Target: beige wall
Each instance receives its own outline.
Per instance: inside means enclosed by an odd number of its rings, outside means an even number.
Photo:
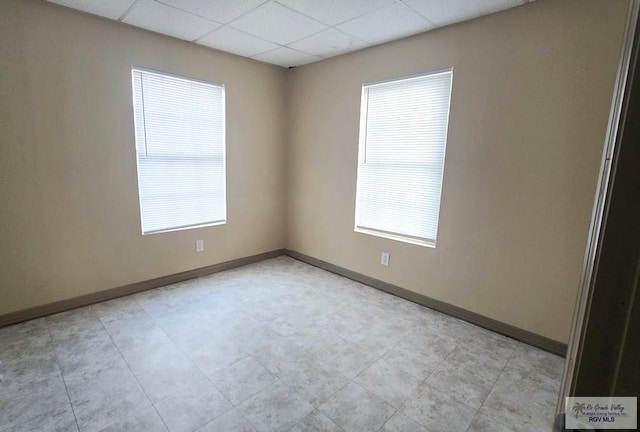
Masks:
[[[283,155],[285,147],[284,87],[287,70],[200,47],[35,0],[1,0],[0,9],[0,314],[284,247],[285,169]],[[227,167],[228,221],[226,225],[142,237],[139,214],[130,70],[135,65],[226,84],[227,105]],[[205,240],[205,252],[195,253],[195,239]]]
[[[293,70],[289,77],[289,115],[288,236],[286,247],[562,342],[567,341],[586,240],[627,7],[627,1],[577,0],[540,1],[512,10]],[[454,78],[437,248],[431,249],[353,232],[361,83],[434,70],[453,66]],[[390,267],[380,266],[380,251],[390,251]]]

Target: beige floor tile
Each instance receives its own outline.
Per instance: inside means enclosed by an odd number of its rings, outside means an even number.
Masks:
[[[290,432],[343,432],[343,429],[338,426],[326,416],[315,409],[314,411],[307,416],[295,426],[288,431]]]
[[[232,405],[228,402],[220,392],[211,385],[205,386],[197,392],[193,392],[186,390],[175,394],[159,402],[155,403],[155,407],[167,426],[170,432],[190,432],[204,426],[231,409]]]
[[[395,413],[395,409],[390,405],[370,392],[366,390],[356,383],[351,383],[322,405],[317,409],[346,431],[361,432],[376,431],[381,428],[388,419]]]
[[[384,426],[379,432],[429,432],[419,424],[400,412],[397,412],[386,422]]]
[[[197,429],[197,432],[256,432],[256,429],[234,408],[201,428]]]
[[[446,393],[442,393],[423,383],[419,388],[405,404],[401,411],[410,418],[414,420],[431,432],[439,432],[466,431],[470,425],[476,414],[476,409],[461,402]]]
[[[237,408],[248,421],[260,432],[275,432],[286,431],[295,425],[313,410],[312,405],[305,401],[283,384],[276,383],[241,404]]]
[[[394,366],[381,359],[377,361],[357,376],[354,381],[392,406],[397,409],[401,407],[405,401],[409,398],[421,382],[421,380]]]
[[[247,357],[223,369],[215,374],[210,376],[211,381],[223,394],[232,404],[237,405],[255,395],[265,388],[277,381],[277,378],[266,369],[251,356]]]

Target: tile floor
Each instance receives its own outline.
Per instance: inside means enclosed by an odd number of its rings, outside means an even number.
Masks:
[[[0,431],[172,431],[272,432],[276,431],[457,432],[549,431],[563,365],[561,358],[286,257],[280,257],[241,268],[0,329]]]

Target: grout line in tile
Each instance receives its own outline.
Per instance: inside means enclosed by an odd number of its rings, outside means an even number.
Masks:
[[[517,345],[514,345],[512,352],[508,359],[505,363],[497,377],[492,384],[491,388],[482,402],[475,415],[467,431],[468,432],[471,428],[477,418],[481,415],[480,412],[485,405],[486,402],[494,391],[496,385],[510,361],[514,358]]]
[[[160,415],[151,399],[142,385],[139,381],[135,373],[132,371],[130,366],[124,357],[120,349],[114,341],[112,336],[108,330],[105,326],[104,323],[99,316],[98,319],[107,335],[108,335],[111,342],[118,352],[124,363],[131,374],[144,394],[147,400],[154,409],[158,416],[161,420],[167,429],[167,431],[171,431],[165,422],[161,415]],[[136,414],[133,414],[121,420],[125,420],[131,418]],[[115,422],[111,424],[112,426]]]
[[[73,413],[76,426],[78,431],[82,432],[80,428],[74,406],[71,400],[70,396],[65,377],[63,372],[55,345],[54,340],[51,334],[48,321],[47,322],[46,317],[44,322],[47,333],[49,337],[49,341],[51,344],[53,351],[53,353],[56,359],[56,363],[60,372],[60,375],[62,379],[70,406],[72,410],[72,415]]]
[[[120,354],[128,368],[153,408],[167,429],[167,432],[171,430],[157,409],[156,404],[172,396],[168,396],[156,402],[152,401],[147,392],[139,381],[137,375],[132,371],[130,366],[124,357],[121,351],[104,325],[104,323],[100,320],[103,327],[109,336],[113,344]],[[175,342],[157,322],[154,317],[150,316],[149,317],[154,323],[178,349],[185,357],[190,364],[199,371],[210,384],[221,394],[223,398],[229,402],[232,408],[222,413],[210,421],[213,421],[226,413],[235,407],[217,387],[213,383],[205,373],[196,365],[192,361],[187,354],[182,351],[175,343]],[[146,314],[146,310],[138,302],[137,298],[132,298],[136,303]],[[195,309],[193,313],[197,313]],[[190,306],[189,309],[193,309]]]

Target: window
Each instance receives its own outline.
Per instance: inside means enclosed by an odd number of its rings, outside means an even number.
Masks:
[[[355,227],[356,231],[422,245],[435,246],[437,234],[452,79],[452,70],[446,70],[419,76],[390,81],[364,85],[362,94]]]
[[[225,175],[225,94],[223,86],[141,69],[133,68],[132,72],[139,195],[143,234],[226,223]]]

